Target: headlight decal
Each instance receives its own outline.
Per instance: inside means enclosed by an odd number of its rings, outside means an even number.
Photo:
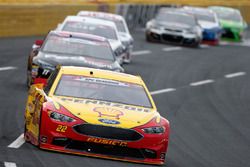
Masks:
[[[50,113],[49,111],[49,117],[53,120],[60,122],[66,122],[70,123],[76,121],[76,120],[70,117],[63,114],[59,114],[61,113],[51,111]]]
[[[142,129],[145,133],[150,134],[161,134],[165,132],[165,127],[161,126],[157,126],[159,127],[154,127],[144,128]]]

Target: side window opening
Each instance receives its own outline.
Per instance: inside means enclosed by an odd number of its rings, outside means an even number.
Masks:
[[[48,95],[49,92],[56,78],[59,71],[59,69],[55,69],[54,73],[53,71],[52,73],[48,79],[47,85],[44,89],[44,92]]]

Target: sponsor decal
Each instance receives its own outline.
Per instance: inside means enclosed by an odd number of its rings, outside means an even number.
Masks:
[[[128,110],[142,112],[150,112],[150,109],[146,108],[140,108],[128,105],[126,105],[114,103],[102,101],[93,100],[85,99],[80,99],[68,98],[62,97],[64,98],[59,98],[63,101],[67,101],[76,103],[87,104],[94,104],[106,106],[113,107],[115,107]]]
[[[63,125],[58,125],[56,129],[57,132],[60,132],[65,133],[67,130],[67,126]]]
[[[95,138],[91,137],[87,139],[87,142],[91,142],[95,143],[108,145],[119,146],[125,147],[127,146],[127,142],[112,140],[107,139]]]
[[[117,119],[121,118],[119,117],[123,115],[123,112],[119,110],[111,108],[105,107],[97,107],[93,109],[93,111],[98,113],[99,115],[99,117],[105,116],[109,117],[113,117]]]
[[[108,124],[115,125],[120,124],[120,122],[115,120],[105,119],[100,119],[97,121],[104,123],[104,124]]]

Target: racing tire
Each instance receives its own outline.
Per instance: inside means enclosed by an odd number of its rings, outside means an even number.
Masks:
[[[152,42],[152,41],[149,35],[148,34],[144,35],[146,36],[146,41],[148,42]]]
[[[27,75],[26,82],[27,88],[31,88],[30,87],[32,83],[32,81],[31,76],[29,71],[27,71]]]

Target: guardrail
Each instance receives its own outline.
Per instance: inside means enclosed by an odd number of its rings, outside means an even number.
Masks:
[[[145,27],[146,22],[152,18],[156,13],[159,8],[163,6],[178,6],[178,4],[170,5],[151,5],[129,4],[121,4],[116,6],[116,13],[117,13],[123,16],[126,20],[129,28],[132,29],[137,28],[141,28]],[[237,8],[241,11],[244,18],[247,22],[248,23],[250,23],[250,5],[248,6],[233,6],[231,7]],[[207,7],[206,5],[202,5],[200,6]]]

